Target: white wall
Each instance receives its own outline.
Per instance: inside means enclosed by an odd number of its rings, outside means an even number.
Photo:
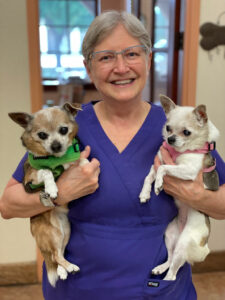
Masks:
[[[217,144],[217,148],[224,160],[225,158],[225,55],[224,57],[225,50],[225,46],[221,46],[209,52],[204,50],[199,45],[197,78],[196,104],[206,104],[210,118],[220,131],[221,134],[220,139]],[[201,6],[200,25],[209,22],[216,24],[219,14],[225,11],[225,5],[224,0],[201,0]],[[224,236],[225,230],[225,221],[218,221],[212,220],[212,230],[210,238],[210,248],[213,250],[225,250],[225,240]],[[225,14],[221,20],[221,25],[225,25]],[[208,58],[210,53],[212,59]],[[219,50],[219,53],[216,51]]]
[[[30,111],[29,71],[28,60],[28,47],[26,17],[26,0],[0,0],[0,111],[1,115],[0,122],[0,138],[1,142],[0,153],[0,194],[2,194],[3,189],[19,161],[25,150],[22,146],[20,139],[22,131],[19,127],[9,119],[8,112],[17,111]],[[3,220],[0,216],[0,263],[23,262],[35,260],[36,256],[35,251],[35,244],[33,238],[30,233],[29,226],[29,219],[23,219]]]

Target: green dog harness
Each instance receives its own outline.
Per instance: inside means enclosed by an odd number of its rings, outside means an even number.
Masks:
[[[80,157],[80,153],[78,141],[74,138],[71,146],[69,147],[64,155],[60,157],[56,157],[52,155],[51,156],[47,156],[35,157],[33,154],[29,153],[28,157],[28,161],[32,168],[39,170],[42,169],[47,169],[51,170],[56,181],[63,172],[64,170],[63,164],[70,163],[75,161],[79,159]],[[31,183],[29,185],[32,190],[35,189],[39,188],[44,185],[42,183],[35,185]]]

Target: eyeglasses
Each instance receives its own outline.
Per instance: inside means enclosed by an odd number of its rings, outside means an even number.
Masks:
[[[143,55],[147,50],[145,46],[143,45],[135,45],[137,46],[133,46],[129,47],[117,52],[112,50],[106,50],[94,52],[90,55],[90,60],[92,60],[101,66],[110,67],[114,65],[115,65],[117,58],[117,54],[121,54],[125,62],[130,65],[134,64],[139,63],[141,58]]]

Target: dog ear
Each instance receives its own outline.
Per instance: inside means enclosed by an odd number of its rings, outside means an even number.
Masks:
[[[28,125],[31,121],[33,118],[33,116],[27,113],[23,113],[17,112],[19,113],[8,113],[8,114],[11,119],[22,127],[26,129]]]
[[[163,108],[166,114],[167,114],[173,109],[176,107],[175,103],[168,97],[164,95],[160,94],[160,101]]]
[[[62,106],[62,109],[66,111],[68,113],[74,116],[76,116],[76,115],[80,109],[81,112],[82,109],[80,104],[79,103],[75,103],[72,105],[71,103],[67,102]]]
[[[204,105],[200,105],[196,107],[193,111],[193,113],[195,116],[200,125],[202,126],[208,121],[208,117],[206,111],[206,106]]]

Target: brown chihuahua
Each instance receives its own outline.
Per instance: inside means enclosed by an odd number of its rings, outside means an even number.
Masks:
[[[54,107],[43,109],[32,115],[25,113],[9,113],[10,118],[25,129],[21,137],[23,144],[28,151],[28,158],[24,166],[24,170],[25,174],[23,184],[27,192],[33,192],[40,191],[40,200],[43,205],[49,207],[53,208],[38,215],[31,217],[31,234],[35,237],[37,244],[40,249],[45,261],[49,282],[54,288],[58,279],[66,280],[68,273],[75,273],[80,270],[78,266],[67,261],[64,257],[64,251],[70,236],[70,226],[67,215],[68,211],[67,205],[59,206],[55,206],[54,199],[56,199],[58,192],[56,181],[63,171],[69,167],[74,161],[80,159],[80,155],[78,143],[75,137],[78,131],[78,127],[74,118],[80,108],[67,103],[60,107]],[[82,160],[82,164],[87,162]]]

